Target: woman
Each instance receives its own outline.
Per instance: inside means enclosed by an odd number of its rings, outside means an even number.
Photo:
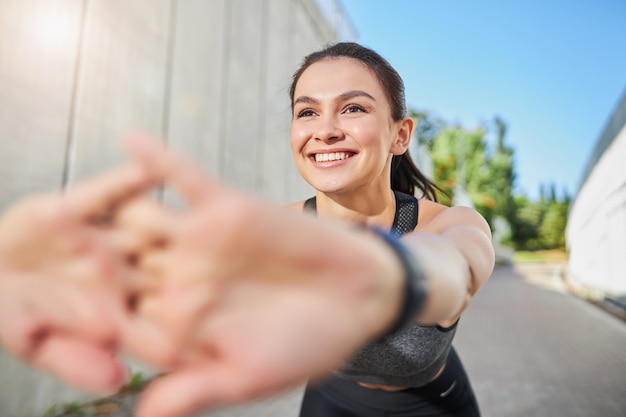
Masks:
[[[338,369],[337,376],[307,389],[302,415],[369,415],[378,411],[393,415],[475,415],[477,410],[463,371],[449,345],[458,319],[471,297],[487,279],[494,265],[488,224],[473,210],[461,207],[447,208],[427,199],[412,199],[415,188],[434,199],[434,187],[414,168],[406,154],[414,122],[405,116],[402,82],[393,69],[377,54],[356,44],[337,44],[309,57],[295,77],[292,88],[293,116],[291,143],[299,170],[317,191],[315,201],[295,203],[289,211],[218,183],[195,165],[154,141],[132,136],[125,144],[135,163],[131,173],[83,185],[83,198],[75,193],[33,203],[36,209],[13,208],[10,220],[0,222],[0,268],[0,284],[24,272],[65,280],[77,299],[90,303],[95,289],[117,298],[116,305],[99,303],[82,326],[74,325],[80,314],[30,319],[28,334],[0,319],[0,334],[5,344],[17,339],[23,343],[11,351],[39,366],[32,352],[45,352],[45,368],[81,385],[86,377],[69,365],[68,346],[61,345],[51,352],[41,348],[61,337],[84,345],[103,366],[82,368],[84,374],[104,372],[91,378],[92,387],[109,388],[120,381],[117,363],[101,354],[122,349],[144,362],[171,371],[143,392],[137,416],[166,417],[184,416],[206,407],[245,401],[295,386],[308,378],[315,381]],[[173,210],[136,195],[165,181],[188,202],[184,210]],[[27,253],[31,246],[46,256],[31,264],[12,264],[14,256]],[[28,213],[48,213],[51,207],[64,208],[65,216],[42,216],[40,222],[30,222]],[[33,300],[12,309],[13,317],[31,317]],[[377,352],[389,343],[407,354],[377,357]],[[98,315],[109,318],[105,333],[94,332]],[[352,354],[371,340],[381,341],[365,347],[355,358]],[[402,358],[411,372],[401,374]],[[318,217],[301,215],[305,207]],[[363,395],[376,401],[361,402]]]
[[[434,202],[435,187],[417,170],[406,153],[415,124],[405,114],[402,79],[381,56],[357,44],[340,43],[308,56],[295,76],[290,90],[293,109],[291,144],[298,169],[316,191],[315,199],[290,205],[291,213],[216,183],[188,162],[150,143],[131,143],[131,152],[149,173],[174,185],[190,205],[180,214],[144,201],[122,208],[117,223],[141,238],[136,250],[139,268],[163,280],[158,290],[143,296],[137,311],[141,323],[158,323],[168,336],[171,350],[155,349],[162,342],[145,343],[151,336],[151,326],[128,332],[124,343],[135,355],[161,367],[175,368],[176,379],[158,381],[145,393],[141,411],[154,416],[184,415],[205,405],[246,400],[294,385],[308,375],[315,381],[337,370],[330,379],[309,385],[302,404],[302,416],[476,416],[479,412],[466,376],[451,344],[459,317],[474,294],[487,280],[495,263],[489,227],[481,216],[467,207],[448,208]],[[427,197],[415,200],[415,190]],[[367,341],[380,340],[359,350]],[[301,215],[304,210],[318,218]]]
[[[293,205],[298,210],[309,210],[324,218],[338,219],[371,227],[379,227],[404,237],[403,242],[414,251],[424,270],[430,287],[426,309],[408,326],[382,340],[364,347],[333,376],[321,384],[308,386],[301,411],[301,417],[367,416],[478,416],[479,412],[467,377],[451,344],[460,315],[470,298],[487,279],[493,266],[493,253],[489,242],[490,232],[483,219],[469,208],[446,208],[436,202],[436,187],[425,178],[412,162],[407,152],[414,125],[406,115],[403,83],[396,71],[378,53],[354,43],[340,43],[309,55],[294,77],[291,92],[293,114],[291,143],[296,163],[301,174],[316,190],[315,198]],[[413,196],[417,191],[426,198],[416,200]]]

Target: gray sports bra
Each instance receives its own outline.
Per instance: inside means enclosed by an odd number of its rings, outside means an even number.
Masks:
[[[410,324],[401,330],[381,340],[367,344],[360,349],[336,372],[338,376],[352,380],[374,384],[407,387],[418,387],[424,385],[433,380],[436,375],[446,362],[456,330],[456,323],[447,329],[439,326],[419,326],[415,324]],[[396,202],[396,211],[391,233],[399,237],[413,230],[417,225],[419,202],[414,196],[394,191]],[[311,212],[316,213],[316,202],[314,197],[305,202],[304,209]]]

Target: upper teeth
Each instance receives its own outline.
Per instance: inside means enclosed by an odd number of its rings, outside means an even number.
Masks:
[[[315,154],[315,158],[316,162],[322,162],[329,161],[342,160],[350,157],[352,153],[344,152],[335,152],[333,153],[321,153]]]

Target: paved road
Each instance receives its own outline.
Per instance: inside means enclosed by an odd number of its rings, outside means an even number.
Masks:
[[[626,324],[594,306],[563,291],[555,266],[546,265],[497,269],[488,283],[478,294],[462,318],[455,344],[471,377],[484,417],[611,417],[626,416]],[[285,395],[251,405],[204,413],[201,417],[296,417],[302,390],[297,389]]]
[[[607,417],[626,416],[626,324],[585,301],[564,293],[554,266],[526,266],[515,269],[499,269],[480,292],[462,319],[456,343],[472,379],[484,417]]]

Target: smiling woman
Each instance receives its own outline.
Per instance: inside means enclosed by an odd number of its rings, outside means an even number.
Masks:
[[[345,152],[347,157],[359,154],[355,149],[339,149],[335,146],[331,151],[325,151],[322,145],[303,150],[298,147],[298,138],[309,134],[304,129],[318,129],[318,142],[327,142],[340,139],[337,135],[333,135],[334,126],[325,125],[331,116],[348,125],[352,120],[352,125],[359,129],[370,127],[374,129],[391,127],[395,122],[404,143],[398,142],[399,148],[393,149],[391,161],[391,179],[394,189],[411,194],[418,190],[427,198],[437,201],[436,191],[440,189],[428,180],[414,164],[408,152],[407,146],[413,127],[413,120],[406,117],[406,107],[403,80],[390,64],[376,53],[365,48],[356,48],[350,43],[343,43],[309,55],[295,75],[290,91],[293,115],[292,132],[292,147],[298,168],[303,176],[308,181],[303,162],[307,159],[317,162],[325,162],[332,158],[323,155],[335,152]],[[374,126],[362,124],[363,120],[373,121],[376,116],[383,125]],[[304,159],[298,158],[297,153],[304,151]],[[380,120],[381,114],[387,116],[390,120]],[[331,115],[329,111],[336,111],[336,116]],[[333,79],[334,85],[329,84],[329,79]],[[309,67],[316,63],[314,70]],[[327,104],[324,109],[324,98]],[[314,94],[307,93],[310,89]]]
[[[291,134],[291,145],[296,164],[303,178],[316,189],[316,197],[290,206],[296,210],[305,210],[322,217],[388,230],[395,236],[403,236],[408,248],[408,258],[416,257],[429,273],[429,304],[411,323],[395,333],[363,347],[327,380],[307,387],[300,417],[377,416],[383,411],[385,416],[478,416],[479,411],[463,367],[451,345],[459,316],[471,297],[486,280],[493,265],[493,250],[488,240],[490,234],[483,219],[471,210],[447,208],[436,203],[437,187],[422,174],[407,154],[415,122],[406,115],[403,81],[386,60],[375,52],[355,43],[340,43],[309,55],[294,77],[291,92],[293,116]],[[419,191],[425,199],[417,200],[413,195]]]
[[[494,258],[489,227],[481,216],[467,207],[446,207],[433,201],[435,188],[405,156],[414,124],[404,113],[402,80],[380,55],[357,44],[340,43],[309,56],[293,81],[291,143],[297,167],[315,189],[315,196],[284,209],[221,182],[160,142],[134,135],[125,142],[134,164],[84,183],[75,184],[67,193],[28,199],[10,209],[0,221],[0,301],[0,340],[10,352],[73,383],[96,389],[112,389],[122,382],[124,371],[112,351],[124,351],[148,365],[169,371],[143,391],[137,416],[180,417],[203,408],[253,400],[311,380],[302,404],[301,417],[427,416],[454,417],[480,415],[472,390],[452,343],[460,315],[493,270]],[[186,203],[179,211],[150,200],[148,190],[169,184]]]
[[[347,187],[353,189],[365,187],[379,195],[384,189],[389,188],[391,159],[394,154],[402,155],[407,149],[414,122],[409,118],[402,118],[397,122],[392,119],[390,106],[382,87],[374,75],[361,62],[351,59],[339,58],[315,63],[299,76],[294,92],[293,118],[291,132],[291,142],[297,167],[305,180],[318,190],[328,193],[345,193]],[[341,152],[351,158],[332,159],[327,155]]]

